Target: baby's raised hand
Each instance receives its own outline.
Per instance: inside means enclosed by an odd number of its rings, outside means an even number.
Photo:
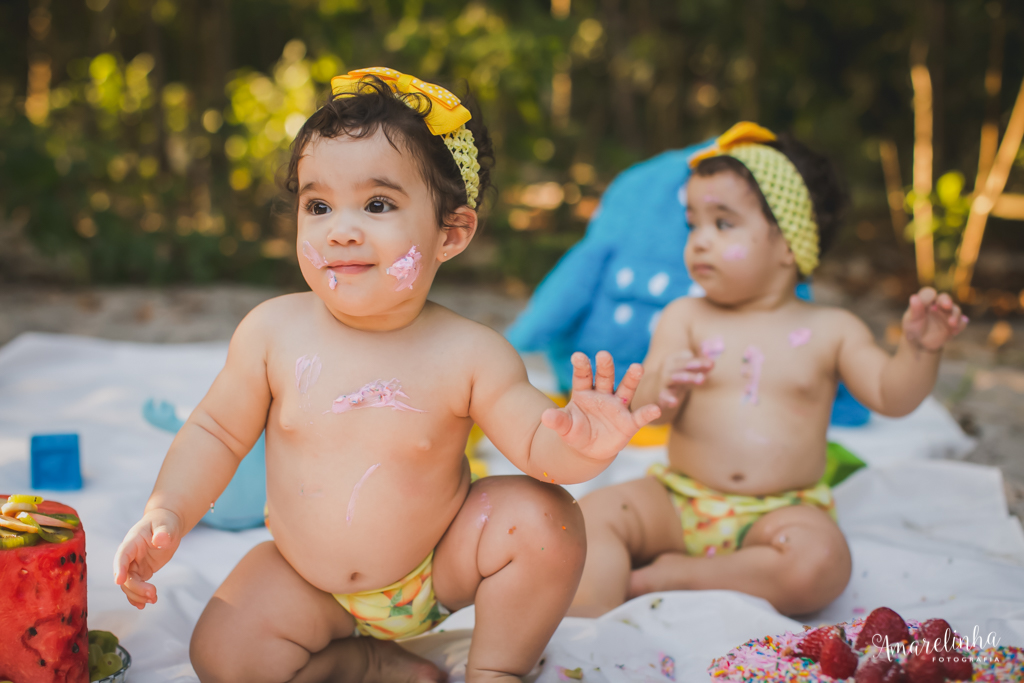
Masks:
[[[168,510],[156,509],[148,512],[129,531],[115,553],[114,562],[114,581],[119,585],[131,604],[141,610],[146,604],[155,603],[157,598],[155,586],[147,582],[172,556],[181,542],[181,522],[178,516]]]
[[[652,404],[641,407],[631,412],[629,406],[643,373],[643,367],[638,364],[631,365],[617,390],[613,392],[615,371],[612,357],[606,350],[596,354],[597,368],[596,379],[592,374],[589,357],[580,352],[574,353],[571,360],[574,368],[572,394],[569,404],[562,409],[548,409],[542,415],[542,423],[560,435],[566,444],[584,456],[598,460],[606,460],[615,457],[639,429],[660,416],[660,408]]]
[[[903,331],[907,341],[918,348],[929,351],[939,351],[946,342],[965,328],[968,319],[947,293],[938,294],[932,287],[925,287],[910,297],[909,306],[903,317],[902,323]]]
[[[663,362],[658,405],[664,408],[674,409],[680,405],[684,397],[693,387],[703,385],[714,366],[714,360],[706,357],[695,357],[690,350],[682,350],[666,357]]]

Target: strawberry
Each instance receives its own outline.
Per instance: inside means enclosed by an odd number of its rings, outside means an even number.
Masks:
[[[803,657],[809,658],[816,662],[819,661],[822,648],[826,640],[832,635],[839,637],[839,630],[834,626],[827,626],[812,630],[806,633],[801,641],[797,644],[796,649],[797,654]]]
[[[930,648],[935,651],[941,653],[949,650],[953,650],[953,631],[949,624],[945,620],[939,619],[931,619],[922,624],[918,636],[920,640],[927,642]]]
[[[855,649],[862,650],[873,644],[880,647],[884,647],[886,637],[890,643],[909,641],[910,637],[908,627],[902,618],[892,609],[885,607],[880,607],[871,612],[865,620],[863,627],[856,641]]]
[[[855,680],[856,683],[883,683],[887,674],[894,664],[885,657],[872,657],[859,666],[856,671]]]
[[[947,679],[955,681],[961,680],[966,681],[972,680],[973,676],[973,665],[971,659],[964,655],[953,652],[944,656],[942,664]]]
[[[945,679],[945,673],[942,664],[938,660],[938,655],[933,652],[921,652],[910,657],[905,664],[905,668],[909,683],[943,683]]]
[[[834,633],[829,633],[822,645],[819,660],[822,674],[838,679],[844,679],[854,675],[857,668],[858,660],[857,656],[850,648],[846,641]]]

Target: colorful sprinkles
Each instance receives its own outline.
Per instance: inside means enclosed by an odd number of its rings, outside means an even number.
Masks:
[[[757,682],[762,683],[804,681],[809,682],[818,681],[829,682],[837,680],[822,674],[818,663],[795,654],[796,645],[805,635],[788,633],[750,640],[713,661],[707,671],[715,681]],[[994,648],[968,648],[964,652],[974,657],[974,683],[1024,683],[1024,648],[1001,646]],[[838,624],[853,643],[863,626],[864,618]],[[920,625],[918,621],[906,620],[912,637],[916,638]],[[878,652],[877,648],[869,647],[866,653],[857,653],[862,659]],[[905,660],[906,654],[897,654],[893,657],[899,661]]]

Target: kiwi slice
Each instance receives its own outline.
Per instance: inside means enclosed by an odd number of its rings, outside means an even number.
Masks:
[[[28,547],[36,545],[40,540],[40,535],[35,533],[18,534],[13,537],[0,537],[0,549],[4,550],[15,549],[21,547]]]
[[[38,535],[44,540],[50,543],[60,543],[68,541],[74,537],[74,532],[67,529],[43,526],[38,526]]]
[[[70,514],[64,513],[45,513],[50,517],[70,524],[76,527],[80,526],[80,520],[75,516]]]
[[[94,645],[99,646],[101,653],[111,653],[116,652],[116,648],[119,643],[118,637],[109,631],[95,630],[88,631],[88,640],[90,648]]]

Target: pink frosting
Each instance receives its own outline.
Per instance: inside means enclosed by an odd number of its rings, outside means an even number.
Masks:
[[[421,265],[422,256],[415,246],[412,246],[406,254],[394,262],[385,272],[398,280],[396,291],[401,291],[405,289],[412,289],[413,285],[419,274]]]
[[[704,340],[701,345],[701,351],[704,356],[714,360],[721,356],[725,349],[725,345],[721,336],[716,336]]]
[[[723,261],[737,261],[745,259],[748,254],[748,248],[742,245],[731,245],[724,250],[722,254]]]
[[[806,344],[810,341],[812,334],[811,330],[807,328],[798,328],[789,333],[788,338],[791,347],[796,348]]]
[[[313,266],[319,270],[327,266],[328,262],[320,253],[320,252],[307,241],[303,241],[302,253]]]
[[[361,408],[390,408],[401,411],[422,412],[426,411],[414,408],[402,402],[398,398],[410,398],[401,390],[401,384],[396,378],[386,382],[379,380],[366,384],[355,393],[342,395],[333,401],[331,412],[338,414]]]
[[[747,365],[744,374],[748,379],[743,398],[744,403],[753,405],[757,405],[762,366],[764,361],[764,354],[757,346],[751,345],[746,348],[743,358],[743,362]]]
[[[320,374],[322,367],[322,362],[316,354],[311,358],[304,355],[297,359],[295,366],[296,386],[301,394],[305,394],[316,382]]]
[[[350,525],[352,519],[358,494],[365,481],[379,468],[381,463],[376,463],[368,468],[354,486],[347,506],[346,523]]]

